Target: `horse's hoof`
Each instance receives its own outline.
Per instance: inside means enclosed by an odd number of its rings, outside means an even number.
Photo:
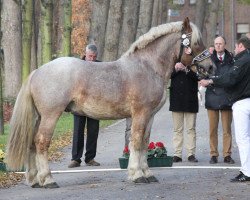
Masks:
[[[144,177],[140,177],[136,179],[132,182],[137,183],[149,183],[148,179]]]
[[[155,176],[151,176],[147,178],[148,182],[159,182],[157,178]]]
[[[53,189],[54,188],[59,188],[59,185],[55,182],[51,183],[50,183],[43,186],[45,188]]]
[[[36,183],[30,186],[33,188],[42,188],[41,184],[40,186],[39,183]]]

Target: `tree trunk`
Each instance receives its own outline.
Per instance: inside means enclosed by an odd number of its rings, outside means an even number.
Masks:
[[[149,30],[151,27],[152,16],[153,6],[153,1],[145,0],[141,0],[140,3],[139,20],[137,30],[136,38],[137,38],[142,35],[149,31]]]
[[[122,0],[111,0],[110,3],[110,7],[109,12],[107,25],[106,29],[105,40],[105,46],[103,56],[103,60],[106,61],[112,61],[116,59],[117,58],[119,39],[119,37],[121,25],[122,16],[121,14],[122,4]]]
[[[118,57],[119,57],[126,51],[127,51],[131,44],[135,41],[136,35],[136,31],[138,22],[139,8],[140,4],[140,0],[126,0],[125,2],[124,0],[123,11],[123,20],[122,25],[119,42],[118,53]]]
[[[220,8],[219,4],[219,0],[213,0],[211,4],[211,9],[209,13],[210,13],[209,19],[208,22],[208,31],[206,31],[210,34],[207,34],[207,46],[212,45],[213,45],[215,36],[216,36],[217,25],[218,17],[219,8]]]
[[[206,11],[207,1],[205,0],[198,0],[200,1],[196,1],[196,5],[195,18],[195,22],[197,26],[201,32],[202,34],[203,32],[204,24],[204,20],[206,15]]]
[[[62,44],[62,48],[60,52],[59,56],[70,56],[71,54],[71,17],[72,11],[71,13],[72,8],[71,4],[71,0],[63,0],[63,16],[64,14],[63,23],[63,27]]]
[[[41,0],[41,38],[42,52],[41,60],[42,64],[49,62],[52,58],[52,11],[53,5],[52,0]]]
[[[64,16],[63,9],[63,1],[65,0],[53,0],[53,9],[52,30],[52,59],[57,57],[61,54],[62,54],[62,46],[63,28],[63,20]]]
[[[167,23],[168,19],[168,2],[166,0],[162,0],[162,19],[161,24]]]
[[[101,59],[103,54],[105,41],[106,26],[108,17],[109,10],[110,0],[104,0],[106,1],[100,0],[92,0],[91,3],[92,10],[91,23],[89,37],[89,43],[93,43],[93,40],[97,46],[98,50],[98,59]]]
[[[2,14],[1,16],[2,10],[2,0],[0,0],[0,135],[3,135],[4,133],[4,122],[3,115],[4,117],[3,112],[3,94],[2,85],[2,81],[3,73],[2,75],[3,61],[3,56],[2,43],[1,45],[2,39],[1,23],[2,17],[1,19]]]
[[[53,0],[53,11],[52,28],[53,26],[52,33],[52,59],[59,57],[66,56],[70,56],[71,54],[71,12],[72,14],[71,8],[72,10],[71,4],[71,0]]]
[[[34,15],[33,13],[33,19],[32,33],[31,48],[31,59],[30,72],[31,72],[36,69],[37,69],[38,64],[37,59],[38,54],[37,53],[37,43],[36,28],[37,28],[36,25],[37,21],[36,23]],[[33,1],[33,7],[34,5],[33,9],[33,11],[35,7],[35,3]],[[36,12],[32,12],[34,13]]]
[[[4,0],[2,6],[2,27],[3,33],[2,44],[4,51],[4,96],[7,98],[12,99],[16,98],[18,92],[21,86],[21,68],[22,62],[21,49],[22,45],[21,40],[22,42],[21,35],[21,14],[20,1]]]
[[[36,68],[40,66],[41,66],[42,62],[42,56],[41,33],[41,28],[40,30],[41,24],[41,1],[34,1],[34,8],[35,12],[34,17],[34,35],[35,39],[34,37],[35,44],[34,42],[34,47],[36,51],[31,54],[36,54]]]
[[[23,0],[22,11],[22,23],[23,21],[22,28],[22,82],[24,82],[28,76],[30,72],[31,58],[31,50],[32,32],[32,28],[33,10],[33,1],[31,0]]]
[[[158,16],[160,11],[159,8],[159,1],[161,0],[154,0],[153,4],[153,8],[152,17],[151,27],[154,27],[158,25]]]

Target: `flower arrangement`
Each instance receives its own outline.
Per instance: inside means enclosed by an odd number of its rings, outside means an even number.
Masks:
[[[4,162],[3,161],[5,157],[5,154],[3,150],[1,148],[0,150],[0,162]]]
[[[151,142],[148,147],[148,151],[147,154],[148,158],[157,157],[155,158],[165,157],[167,156],[167,152],[165,147],[163,143],[162,142],[158,142],[154,143],[155,142]]]
[[[148,150],[147,154],[148,158],[150,158],[157,157],[155,158],[167,157],[167,151],[163,143],[161,142],[151,142],[148,146]],[[124,150],[123,151],[123,157],[125,158],[129,158],[130,152],[128,146],[125,146]]]
[[[123,151],[123,157],[128,158],[129,158],[130,152],[128,146],[125,146],[124,150]]]

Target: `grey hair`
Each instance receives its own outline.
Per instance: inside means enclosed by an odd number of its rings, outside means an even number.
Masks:
[[[92,44],[88,44],[86,47],[86,51],[90,50],[91,51],[97,55],[98,53],[98,51],[96,45]]]

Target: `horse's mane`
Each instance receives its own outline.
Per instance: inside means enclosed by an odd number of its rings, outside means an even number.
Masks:
[[[139,37],[130,47],[127,52],[124,53],[123,56],[127,56],[133,53],[137,50],[145,48],[147,45],[156,39],[160,37],[169,33],[175,33],[182,31],[183,23],[184,22],[181,21],[177,22],[173,22],[165,24],[160,25],[156,27],[151,28],[147,33]],[[190,25],[192,29],[192,33],[191,46],[192,48],[193,45],[201,40],[201,34],[196,25],[195,25],[191,22],[190,21]]]

